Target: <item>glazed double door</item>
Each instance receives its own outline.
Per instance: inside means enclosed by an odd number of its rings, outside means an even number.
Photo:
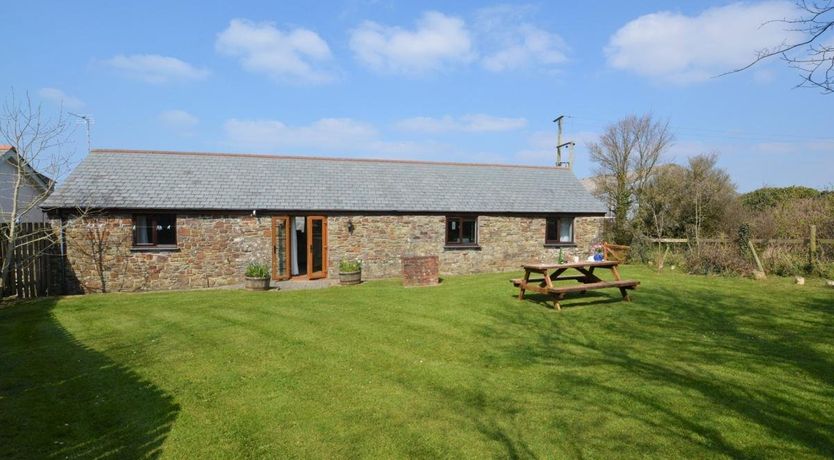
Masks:
[[[283,280],[291,278],[295,269],[297,276],[304,276],[308,279],[324,278],[327,274],[327,220],[325,216],[308,216],[304,217],[274,216],[272,220],[272,279],[277,280]],[[298,223],[298,219],[303,219],[303,226]]]

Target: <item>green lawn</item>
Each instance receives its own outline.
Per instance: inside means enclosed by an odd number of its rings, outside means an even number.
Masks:
[[[834,454],[834,291],[813,280],[799,288],[786,279],[746,280],[655,273],[640,267],[624,267],[624,275],[643,281],[632,303],[619,302],[617,290],[571,297],[557,313],[536,300],[518,302],[507,273],[447,278],[440,287],[404,289],[395,281],[372,282],[356,287],[274,293],[227,291],[96,295],[22,303],[0,309],[0,458],[161,457],[177,458],[310,457],[590,457],[712,457],[831,458]]]

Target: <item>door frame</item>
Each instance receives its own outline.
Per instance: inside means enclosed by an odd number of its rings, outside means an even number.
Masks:
[[[307,276],[309,280],[323,278],[327,278],[328,266],[327,262],[328,256],[327,231],[327,216],[311,215],[306,217],[307,241]],[[319,219],[322,223],[322,270],[313,273],[313,256],[312,258],[313,227],[312,222]]]
[[[277,281],[290,279],[292,270],[291,269],[291,253],[292,249],[290,246],[291,242],[290,233],[290,216],[286,215],[280,215],[278,216],[272,216],[272,233],[271,237],[272,243],[272,279]],[[283,276],[279,276],[277,272],[277,259],[276,252],[278,240],[277,239],[276,225],[279,220],[283,220],[285,227],[284,244],[286,249],[285,252],[285,262],[286,272]]]

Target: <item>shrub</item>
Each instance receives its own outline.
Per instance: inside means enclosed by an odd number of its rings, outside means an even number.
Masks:
[[[346,273],[360,271],[362,267],[362,261],[358,259],[341,259],[339,265],[340,272]]]
[[[784,203],[789,203],[796,200],[807,198],[816,198],[820,196],[821,192],[812,188],[800,186],[792,186],[788,187],[764,187],[745,194],[740,197],[745,207],[754,211],[763,211]]]
[[[761,252],[760,258],[764,267],[766,272],[779,276],[790,276],[806,274],[809,270],[808,263],[807,250],[803,250],[802,246],[793,247],[786,245],[771,245]]]
[[[761,212],[755,212],[749,216],[751,238],[775,239],[788,238],[808,238],[810,225],[816,225],[818,238],[826,238],[834,234],[834,202],[824,197],[819,198],[804,198],[781,203]]]
[[[647,263],[652,266],[658,267],[662,260],[665,268],[671,268],[671,266],[683,266],[685,261],[685,253],[680,246],[670,245],[664,245],[659,247],[655,244],[654,248],[647,252]],[[667,253],[667,247],[669,248]]]
[[[834,280],[834,246],[828,245],[819,245],[816,257],[816,262],[813,267],[811,267],[814,273],[829,280]]]
[[[245,276],[253,278],[268,278],[270,273],[269,266],[263,263],[251,262],[247,267],[245,271]]]
[[[688,271],[694,274],[707,274],[740,275],[750,273],[753,268],[751,264],[738,250],[737,245],[727,244],[702,244],[700,250],[695,247],[691,248],[685,255],[685,264]]]
[[[627,261],[633,263],[647,263],[653,260],[659,260],[654,253],[657,249],[657,245],[651,242],[651,240],[648,236],[641,234],[633,236],[627,255]]]
[[[834,280],[834,263],[830,263],[818,262],[815,268],[815,273],[819,274],[822,277],[829,280]]]

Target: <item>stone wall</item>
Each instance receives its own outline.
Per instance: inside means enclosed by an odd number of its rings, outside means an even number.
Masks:
[[[267,217],[216,215],[191,215],[177,214],[177,250],[156,252],[132,250],[132,215],[110,215],[71,220],[66,229],[67,270],[78,284],[77,288],[82,292],[101,292],[103,283],[107,291],[161,290],[212,287],[240,283],[247,264],[253,261],[271,263],[271,219]]]
[[[338,276],[338,262],[343,258],[363,260],[363,278],[368,279],[401,276],[401,257],[405,255],[426,256],[435,255],[439,257],[440,274],[458,274],[513,270],[518,269],[521,264],[528,261],[557,261],[559,248],[544,246],[545,217],[478,216],[478,234],[479,249],[449,249],[445,247],[445,215],[413,215],[355,216],[330,216],[328,220],[329,276]],[[584,259],[590,255],[590,247],[601,238],[602,218],[585,218],[575,219],[575,233],[576,247],[561,248],[566,259],[576,255]],[[352,222],[354,229],[352,233],[348,230],[348,221]]]
[[[71,220],[66,229],[66,268],[67,292],[100,292],[103,284],[107,291],[163,290],[213,287],[241,283],[246,264],[255,261],[271,264],[271,220],[270,216],[187,214],[177,214],[177,250],[156,252],[132,249],[132,216],[128,214],[110,214]],[[328,217],[328,276],[337,278],[339,261],[343,258],[363,259],[363,279],[370,279],[402,276],[402,255],[438,256],[440,274],[455,274],[515,270],[526,261],[556,261],[560,249],[544,246],[545,217],[480,216],[478,225],[480,249],[445,249],[445,215],[337,215]],[[575,225],[576,248],[563,248],[563,254],[569,258],[575,254],[583,258],[590,254],[590,247],[600,236],[602,218],[577,218]],[[353,222],[353,233],[349,232],[347,222]]]

